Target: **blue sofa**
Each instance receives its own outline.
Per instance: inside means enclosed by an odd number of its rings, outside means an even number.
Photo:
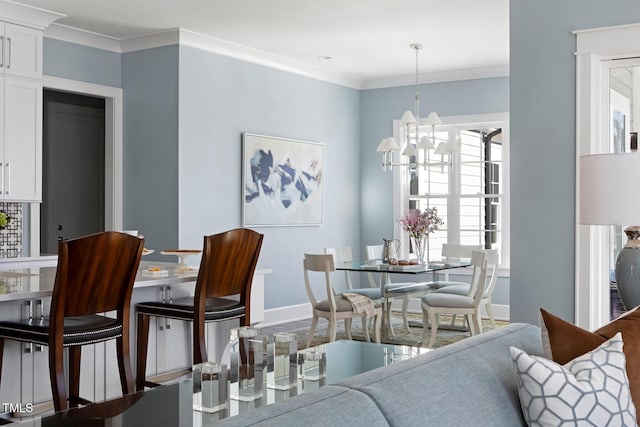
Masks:
[[[222,421],[223,426],[368,426],[510,426],[526,425],[522,417],[517,390],[517,382],[512,365],[509,347],[514,345],[530,354],[542,355],[540,328],[527,324],[512,324],[483,334],[463,340],[409,360],[361,374],[335,385],[330,385],[313,392],[303,394],[281,403],[266,406]]]

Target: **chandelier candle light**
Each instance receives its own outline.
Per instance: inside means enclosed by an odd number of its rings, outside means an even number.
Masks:
[[[393,137],[386,137],[379,144],[376,151],[383,153],[383,160],[382,167],[383,171],[391,171],[393,166],[416,166],[418,165],[426,167],[430,165],[429,160],[429,151],[436,148],[435,133],[435,126],[443,124],[437,113],[431,112],[423,123],[432,127],[432,131],[431,138],[425,135],[420,137],[419,92],[419,73],[418,52],[423,48],[422,44],[411,44],[410,48],[414,50],[416,59],[415,64],[416,73],[415,82],[415,113],[408,110],[404,112],[400,120],[400,124],[405,130],[404,135],[405,139],[404,143],[404,147],[401,154],[409,158],[409,163],[393,163],[393,152],[401,149],[401,147]],[[443,156],[457,150],[457,146],[455,141],[452,142],[442,141],[438,146],[435,153]],[[424,149],[424,160],[421,164],[417,162],[417,149]],[[415,135],[412,139],[411,132],[411,128],[415,128]],[[451,162],[441,162],[442,166]]]
[[[413,251],[416,256],[418,263],[422,264],[429,261],[426,258],[426,242],[429,234],[437,230],[439,226],[444,224],[442,219],[438,216],[436,207],[431,208],[427,208],[422,211],[419,209],[411,209],[408,214],[401,217],[399,221],[405,231],[407,231],[411,240]]]

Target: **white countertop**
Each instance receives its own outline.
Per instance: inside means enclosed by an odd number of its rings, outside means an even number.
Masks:
[[[55,280],[56,268],[55,263],[54,266],[31,267],[0,270],[0,302],[45,297],[52,295],[53,285]],[[196,281],[197,270],[184,274],[177,273],[173,270],[179,264],[163,262],[142,261],[135,281],[134,288],[141,288],[191,282]],[[158,266],[166,269],[168,273],[166,276],[156,277],[147,275],[142,273],[150,266]]]
[[[8,268],[0,267],[0,302],[32,299],[51,296],[55,279],[56,269],[56,261],[52,265],[48,259],[47,262],[41,263],[37,266],[21,268]],[[173,271],[179,263],[148,261],[141,261],[133,289],[169,285],[175,285],[181,283],[195,282],[197,274],[197,268],[187,273]],[[154,276],[142,273],[151,266],[157,266],[167,270],[167,276]],[[271,273],[271,269],[263,268],[255,270],[255,275],[263,275]]]

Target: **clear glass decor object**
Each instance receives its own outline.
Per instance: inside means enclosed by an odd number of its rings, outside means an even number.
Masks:
[[[266,337],[262,337],[258,329],[251,327],[241,327],[230,330],[230,340],[228,345],[229,353],[231,392],[231,399],[248,402],[263,398],[263,386],[265,366],[265,343]]]
[[[229,387],[227,365],[213,362],[205,362],[193,366],[192,374],[193,384],[193,409],[198,411],[207,412],[217,412],[229,407]]]
[[[307,350],[303,354],[301,369],[300,368],[302,379],[313,381],[318,381],[326,376],[326,351]]]
[[[278,390],[287,390],[297,387],[297,343],[295,334],[287,333],[276,333],[273,337],[273,343],[269,344],[269,349],[272,354],[273,358],[269,354],[269,362],[273,365],[268,367],[268,370],[273,372],[267,387]]]

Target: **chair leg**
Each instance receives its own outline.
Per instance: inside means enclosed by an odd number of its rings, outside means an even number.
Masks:
[[[80,376],[81,354],[82,346],[71,346],[68,350],[68,356],[69,364],[68,368],[69,372],[69,399],[71,407],[77,407],[79,399]]]
[[[137,318],[137,340],[136,351],[137,355],[136,372],[136,390],[140,391],[144,390],[146,378],[146,368],[148,344],[148,340],[150,316],[138,313]]]
[[[473,336],[477,334],[477,332],[475,322],[473,318],[473,315],[467,314],[469,315],[465,315],[466,320],[469,327],[470,333]]]
[[[193,324],[193,363],[194,365],[206,362],[208,361],[207,351],[205,337],[205,332],[206,324],[203,322],[201,325],[200,322],[194,321]]]
[[[430,311],[429,314],[430,323],[431,327],[431,335],[430,340],[428,344],[428,348],[432,348],[435,343],[436,339],[438,325],[439,319],[439,315],[435,313],[432,311]]]
[[[344,320],[345,326],[345,330],[347,339],[352,340],[351,328],[352,324],[352,318],[345,318]],[[334,321],[334,326],[333,337],[332,341],[335,341],[337,329],[336,321]]]
[[[116,343],[117,359],[122,392],[125,395],[135,392],[134,386],[133,373],[132,373],[130,349],[129,338],[129,333],[122,333],[124,334],[116,339]]]
[[[403,322],[405,329],[409,334],[410,330],[408,322],[408,314],[409,298],[406,294],[403,298],[402,310],[402,314]]]
[[[472,321],[473,319],[475,329],[478,334],[482,334],[483,330],[482,329],[482,324],[480,318],[479,312],[475,311],[477,312],[473,315],[472,316]]]
[[[377,312],[375,317],[374,332],[375,342],[380,344],[381,340],[381,333],[382,315],[382,311],[380,310],[381,311]]]
[[[333,319],[329,319],[329,342],[332,342],[336,340],[336,324],[337,322],[335,318],[331,318]]]
[[[64,368],[63,347],[60,342],[60,345],[54,346],[49,346],[49,369],[53,400],[55,410],[59,411],[68,409],[64,373]]]
[[[371,342],[371,340],[368,327],[368,318],[365,314],[365,316],[362,316],[362,322],[365,339],[367,342]]]
[[[311,346],[311,342],[315,332],[317,326],[318,320],[318,316],[314,313],[307,340],[307,348]]]
[[[488,314],[489,318],[492,328],[496,328],[495,320],[494,315],[492,308],[492,304],[489,302],[485,304],[486,310]]]
[[[421,306],[423,314],[423,331],[422,342],[426,341],[429,328],[429,313],[425,306],[421,304]]]
[[[389,335],[394,338],[395,334],[392,326],[391,315],[391,298],[390,300],[389,298],[385,300],[385,304],[384,308],[385,310],[385,321],[388,326],[389,330]]]

